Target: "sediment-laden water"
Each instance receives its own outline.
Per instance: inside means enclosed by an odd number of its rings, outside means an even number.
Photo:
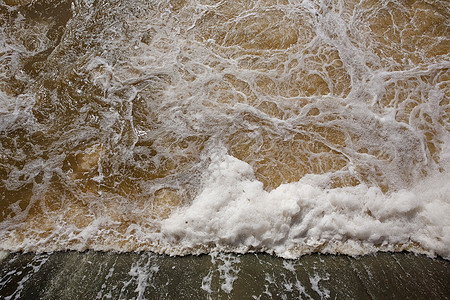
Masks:
[[[415,299],[449,299],[450,291],[450,270],[448,261],[402,253],[380,253],[357,258],[340,255],[307,255],[295,260],[287,260],[264,254],[251,254],[239,255],[220,253],[197,256],[171,257],[148,252],[142,253],[129,252],[123,253],[86,251],[88,252],[61,252],[37,254],[11,254],[0,262],[0,296],[4,299],[175,299]]]
[[[1,0],[0,9],[0,250],[34,252],[101,250],[127,252],[146,251],[174,255],[226,252],[265,252],[291,259],[313,252],[358,255],[382,251],[409,251],[450,259],[450,58],[450,6],[448,1],[380,1],[296,0],[226,1],[190,0],[155,1],[133,0],[114,1],[74,0]]]

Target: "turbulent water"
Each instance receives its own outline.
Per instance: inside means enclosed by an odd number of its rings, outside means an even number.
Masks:
[[[313,252],[359,255],[379,251],[411,251],[450,259],[450,5],[448,1],[296,0],[224,1],[202,0],[117,0],[0,0],[0,250],[45,252],[59,250],[85,250],[150,251],[174,255],[218,252],[267,252],[290,258]]]
[[[448,283],[450,276],[449,260],[431,259],[425,256],[402,253],[379,253],[356,258],[343,255],[307,255],[295,260],[287,260],[264,254],[254,254],[238,255],[227,253],[217,253],[209,255],[174,257],[146,252],[142,253],[128,252],[123,253],[90,251],[82,252],[68,251],[41,254],[25,253],[12,253],[5,259],[0,258],[0,295],[4,300],[19,299],[40,299],[45,300],[64,299],[118,299],[122,300],[165,299],[256,299],[260,300],[277,299],[410,299],[418,300],[439,299],[449,299],[450,287]]]

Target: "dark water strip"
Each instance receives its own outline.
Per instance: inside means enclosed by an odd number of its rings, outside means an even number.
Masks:
[[[240,255],[226,254],[179,257],[172,257],[150,253],[121,253],[88,251],[83,253],[77,252],[57,252],[49,254],[15,253],[10,254],[0,262],[0,299],[7,299],[450,299],[450,262],[442,259],[433,259],[408,253],[382,253],[356,258],[345,256],[323,255],[316,254],[302,257],[296,260],[287,260],[264,254],[252,254]]]

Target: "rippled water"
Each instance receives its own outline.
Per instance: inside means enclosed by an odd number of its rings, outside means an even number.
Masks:
[[[449,261],[402,253],[382,253],[355,258],[342,255],[307,255],[295,260],[288,260],[262,254],[252,254],[240,255],[220,253],[196,256],[172,257],[147,252],[138,254],[133,252],[120,253],[87,251],[82,252],[70,252],[12,254],[0,262],[0,296],[6,299],[137,299],[339,299],[448,299],[450,288],[448,281],[450,274]]]
[[[218,251],[275,253],[286,258],[313,252],[359,254],[381,251],[411,251],[450,258],[450,76],[450,7],[448,1],[292,1],[197,1],[2,0],[0,10],[0,249],[14,251],[94,250],[147,251],[170,254],[194,254]]]

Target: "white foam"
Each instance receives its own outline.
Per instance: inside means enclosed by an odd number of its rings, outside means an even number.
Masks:
[[[237,275],[240,270],[239,265],[240,261],[240,257],[228,254],[217,254],[217,259],[221,261],[221,265],[218,265],[219,277],[222,281],[221,285],[221,289],[226,293],[230,293],[233,289],[233,284],[238,277]],[[215,260],[214,256],[212,260]]]
[[[306,289],[302,284],[298,277],[298,274],[295,268],[297,266],[302,264],[298,261],[294,261],[296,262],[290,261],[289,262],[283,261],[283,267],[291,273],[294,277],[295,281],[290,281],[288,284],[292,290],[294,286],[297,291],[298,291],[300,295],[304,295],[305,297],[309,299],[313,299],[306,291]],[[286,277],[285,280],[287,280]]]
[[[154,264],[154,257],[152,254],[145,256],[137,262],[133,264],[128,274],[132,277],[131,281],[135,281],[136,287],[134,291],[138,293],[136,299],[145,299],[145,291],[148,286],[151,282],[151,280],[155,274],[159,271],[159,266]]]
[[[309,279],[311,284],[312,289],[319,295],[321,299],[326,299],[330,298],[330,291],[327,289],[323,288],[321,289],[319,285],[319,282],[322,280],[329,280],[329,276],[327,273],[327,276],[323,278],[321,277],[317,274],[315,274],[314,277],[310,277]]]
[[[256,180],[251,166],[219,150],[211,156],[211,163],[204,177],[203,189],[190,206],[178,210],[168,219],[162,222],[162,231],[174,248],[187,249],[195,249],[203,245],[211,245],[220,250],[241,252],[254,251],[266,251],[288,258],[318,250],[331,253],[338,252],[353,255],[363,254],[379,250],[408,250],[426,252],[431,255],[439,255],[446,258],[450,257],[450,226],[448,216],[450,212],[450,187],[447,183],[448,174],[439,174],[409,191],[403,190],[387,195],[383,194],[380,189],[363,184],[353,187],[325,189],[316,184],[326,175],[309,175],[294,183],[284,184],[270,192],[264,191],[262,183]]]
[[[207,275],[202,278],[201,289],[205,291],[210,295],[212,292],[211,286],[212,278],[212,272],[210,271]]]

